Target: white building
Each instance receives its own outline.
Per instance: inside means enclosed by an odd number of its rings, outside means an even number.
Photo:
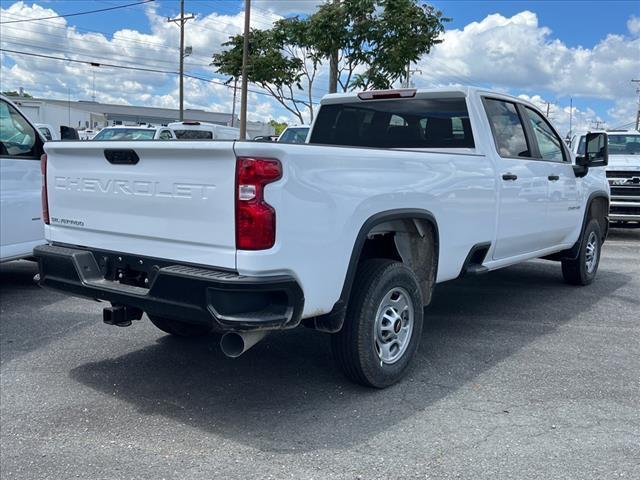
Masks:
[[[45,123],[51,125],[58,131],[60,126],[65,125],[81,130],[88,129],[100,129],[106,126],[115,125],[136,125],[142,123],[147,123],[160,125],[178,121],[180,112],[176,109],[170,109],[139,106],[106,104],[88,101],[76,101],[56,100],[39,98],[11,97],[12,101],[18,104],[23,112],[35,123]],[[232,126],[232,115],[228,113],[212,112],[203,110],[185,109],[184,114],[184,120],[198,121],[228,126]],[[274,135],[274,128],[268,124],[261,122],[247,122],[247,132],[250,138],[260,135]],[[236,116],[234,124],[238,126],[239,122]]]

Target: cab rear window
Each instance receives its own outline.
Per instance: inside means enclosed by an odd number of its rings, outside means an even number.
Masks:
[[[313,129],[309,143],[383,148],[471,148],[475,146],[465,98],[431,99],[409,99],[369,101],[358,103],[322,105]]]
[[[174,130],[174,133],[178,139],[187,140],[209,139],[213,139],[213,135],[211,131],[199,130]]]

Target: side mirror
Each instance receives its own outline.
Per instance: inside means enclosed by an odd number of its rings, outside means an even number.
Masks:
[[[608,142],[607,133],[587,133],[585,141],[585,155],[576,157],[576,163],[578,166],[589,167],[600,167],[608,165]]]
[[[77,130],[71,127],[65,126],[61,126],[60,129],[61,136],[61,140],[79,140],[79,136]]]

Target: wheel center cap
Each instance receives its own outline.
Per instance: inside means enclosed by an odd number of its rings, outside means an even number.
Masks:
[[[394,322],[394,328],[393,326],[394,331],[396,334],[400,332],[401,328],[401,322],[399,319]]]

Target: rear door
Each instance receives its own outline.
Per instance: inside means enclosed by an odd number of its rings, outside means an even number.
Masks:
[[[549,246],[545,224],[547,217],[548,175],[546,166],[533,158],[533,146],[527,135],[524,120],[516,103],[501,99],[484,97],[483,102],[493,136],[496,149],[496,162],[499,186],[499,198],[496,243],[493,258],[497,260],[533,252]]]
[[[47,238],[55,242],[226,268],[235,268],[235,208],[234,204],[235,160],[232,143],[135,141],[127,142],[94,141],[90,142],[50,142],[45,145],[48,156],[47,182],[51,224]]]

